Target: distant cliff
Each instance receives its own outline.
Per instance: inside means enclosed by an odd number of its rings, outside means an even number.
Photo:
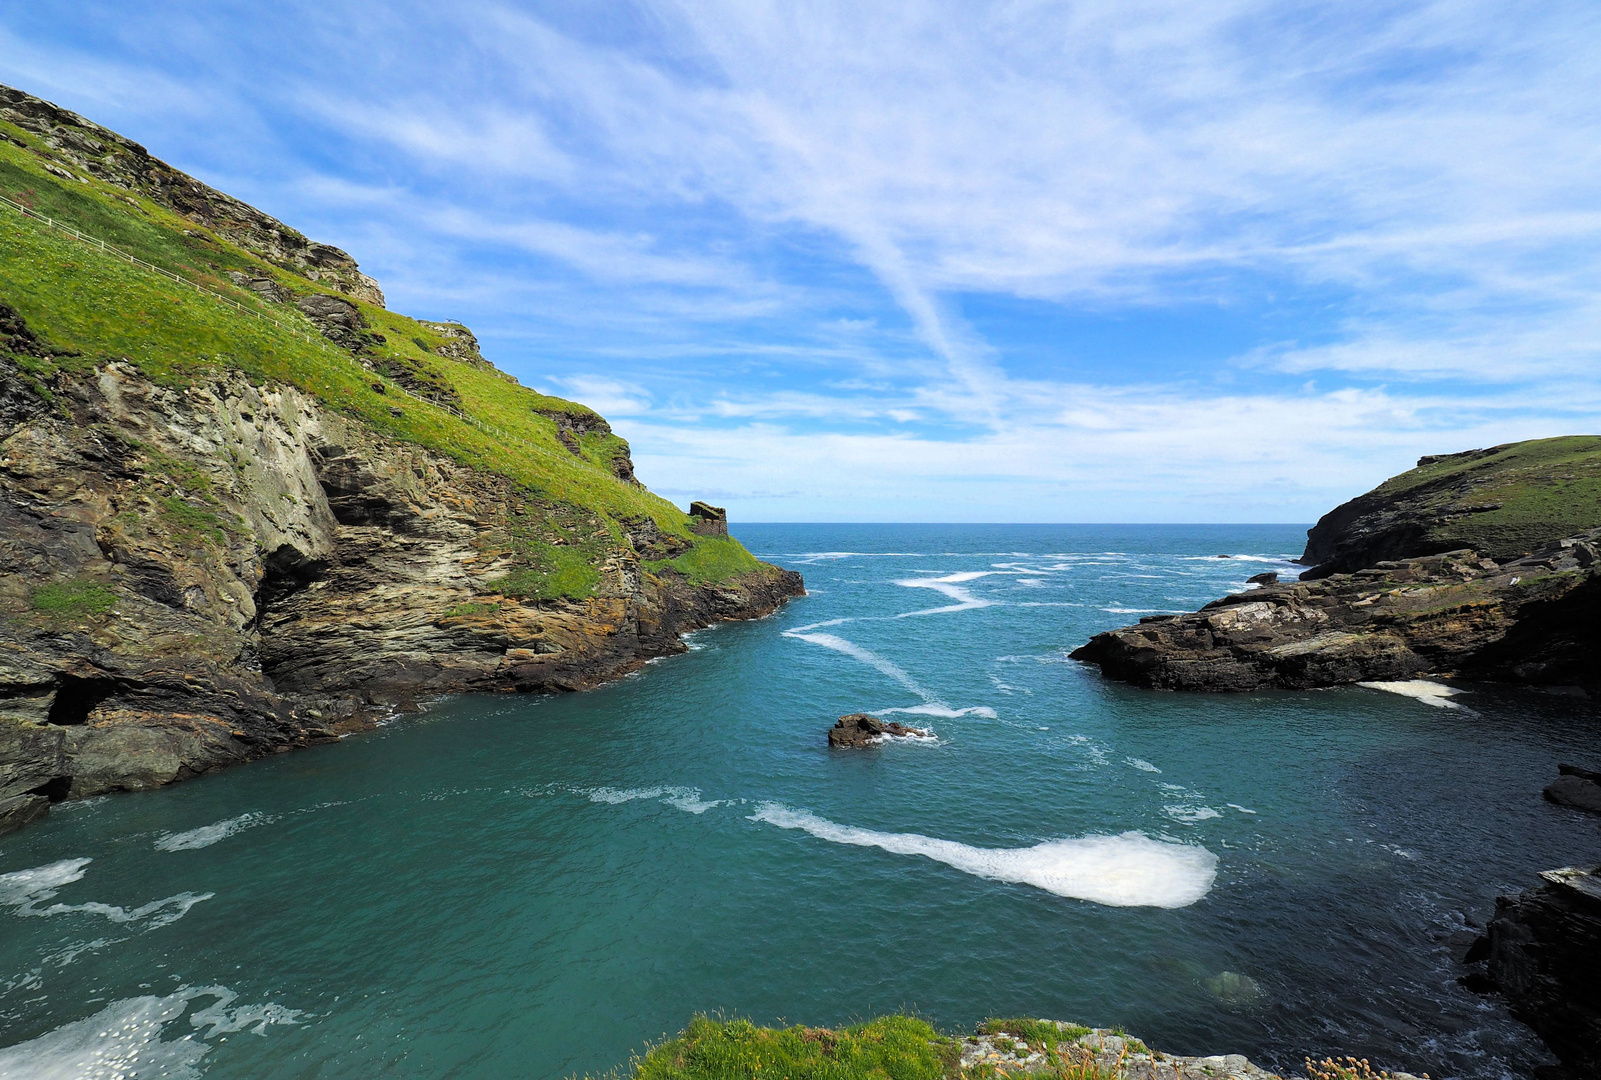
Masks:
[[[38,216],[0,205],[0,831],[32,819],[58,799],[151,787],[369,724],[378,709],[440,692],[579,690],[684,648],[678,634],[716,620],[760,616],[803,590],[799,575],[755,560],[703,506],[693,517],[638,484],[627,445],[593,410],[521,387],[486,361],[467,327],[398,316],[353,260],[167,167],[135,145],[54,106],[0,87],[0,194]]]
[[[1297,582],[1275,582],[1215,601],[1194,614],[1146,617],[1138,625],[1100,633],[1071,656],[1099,665],[1106,676],[1153,688],[1234,691],[1328,686],[1363,681],[1449,675],[1601,690],[1601,437],[1575,437],[1522,443],[1423,461],[1420,467],[1329,513],[1310,532],[1304,561],[1317,564]]]

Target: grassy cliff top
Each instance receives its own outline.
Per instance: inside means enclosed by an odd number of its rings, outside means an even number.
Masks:
[[[1416,468],[1391,479],[1371,493],[1376,497],[1393,501],[1413,494],[1443,512],[1443,519],[1430,526],[1430,539],[1456,547],[1469,547],[1509,554],[1535,549],[1553,540],[1601,525],[1601,436],[1566,436],[1510,444],[1423,459]]]
[[[12,356],[43,396],[53,377],[121,359],[160,384],[183,386],[202,382],[222,368],[241,371],[254,381],[288,383],[387,437],[419,444],[470,466],[505,475],[536,502],[595,511],[620,545],[624,521],[650,518],[662,533],[708,548],[682,569],[691,578],[715,580],[756,568],[757,562],[736,543],[696,537],[685,512],[632,481],[627,446],[592,409],[522,387],[481,358],[471,333],[456,324],[418,320],[384,309],[380,292],[343,252],[317,244],[148,157],[141,148],[36,99],[25,99],[33,112],[0,115],[0,192],[5,198],[180,277],[178,282],[0,204],[0,301],[18,311],[50,356]],[[340,336],[312,317],[318,304],[352,315],[356,330]],[[242,231],[209,214],[219,202],[251,215],[253,231]],[[191,190],[207,193],[212,202],[187,213],[179,195]],[[307,249],[334,268],[321,274],[302,255]],[[300,246],[293,262],[276,244],[285,238]],[[155,188],[139,177],[156,173],[165,170]],[[134,158],[146,174],[125,167]]]

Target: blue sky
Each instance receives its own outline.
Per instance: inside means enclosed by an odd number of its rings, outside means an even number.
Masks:
[[[404,313],[467,321],[497,364],[529,385],[596,406],[633,445],[641,479],[665,496],[727,503],[735,520],[1306,521],[1427,454],[1601,428],[1601,6],[1591,3],[1084,0],[1076,3],[645,2],[639,3],[115,3],[0,0],[0,81],[45,96],[142,142],[160,157],[354,255]]]

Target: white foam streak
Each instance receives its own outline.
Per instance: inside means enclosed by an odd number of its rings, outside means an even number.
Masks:
[[[959,587],[959,583],[989,576],[1000,571],[970,571],[955,573],[939,577],[929,577],[898,580],[894,583],[902,587],[931,589],[955,600],[954,604],[902,613],[897,618],[955,612],[993,606],[994,601],[977,598],[968,590]]]
[[[1129,757],[1125,759],[1125,763],[1138,770],[1156,774],[1160,774],[1162,770],[1150,762],[1139,758]]]
[[[1466,692],[1461,690],[1428,680],[1416,679],[1403,681],[1366,681],[1356,684],[1363,687],[1412,698],[1430,706],[1467,711],[1463,706],[1448,699]]]
[[[165,997],[145,996],[116,1001],[91,1016],[62,1026],[40,1037],[0,1050],[0,1076],[16,1080],[144,1080],[155,1077],[197,1080],[201,1060],[212,1048],[202,1040],[247,1029],[264,1036],[269,1025],[298,1023],[299,1011],[271,1003],[228,1008],[237,996],[223,987],[185,988]],[[189,1017],[195,1032],[168,1039],[169,1026],[182,1017],[193,1000],[212,996],[218,1000]]]
[[[97,914],[115,923],[129,923],[151,918],[147,930],[168,925],[183,917],[196,904],[212,898],[216,894],[184,892],[131,909],[93,901],[73,905],[57,903],[46,907],[38,906],[55,897],[62,886],[78,881],[83,877],[91,858],[75,858],[0,876],[0,905],[14,907],[16,915],[23,917],[44,917],[72,913]]]
[[[578,793],[587,796],[591,802],[613,805],[645,800],[658,800],[677,809],[699,815],[710,809],[722,804],[722,800],[707,801],[702,799],[700,789],[677,786],[624,789],[602,787],[587,789],[579,789]]]
[[[928,702],[936,701],[935,697],[915,682],[909,674],[889,660],[836,635],[830,634],[806,633],[796,630],[784,631],[785,636],[794,637],[847,655],[878,670],[899,683],[914,694]]]
[[[1185,907],[1208,894],[1216,875],[1217,857],[1204,847],[1160,842],[1137,832],[1045,841],[1029,848],[1005,849],[983,848],[911,833],[887,833],[837,824],[806,811],[766,802],[751,819],[787,829],[798,829],[830,842],[863,847],[875,847],[898,854],[923,856],[978,877],[1033,886],[1054,894],[1112,906]]]
[[[903,714],[929,716],[951,719],[972,715],[992,719],[998,719],[995,709],[985,706],[979,706],[956,709],[935,702],[916,706],[875,710],[873,715]]]
[[[172,852],[205,848],[255,825],[272,822],[273,818],[268,815],[257,813],[248,813],[184,832],[164,834],[154,842],[155,849]]]

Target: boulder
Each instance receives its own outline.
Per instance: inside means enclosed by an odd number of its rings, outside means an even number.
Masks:
[[[928,736],[928,731],[906,726],[896,722],[887,722],[869,714],[859,713],[841,717],[827,735],[830,747],[863,747],[878,744],[885,736]]]
[[[1601,784],[1581,776],[1565,772],[1543,790],[1544,797],[1550,802],[1595,813],[1601,813]]]
[[[46,796],[31,794],[24,794],[8,798],[0,799],[0,835],[10,833],[44,817],[49,813],[50,801]]]
[[[1276,584],[1279,579],[1278,572],[1270,571],[1257,574],[1252,576],[1247,579],[1248,583],[1254,584],[1265,585]]]

